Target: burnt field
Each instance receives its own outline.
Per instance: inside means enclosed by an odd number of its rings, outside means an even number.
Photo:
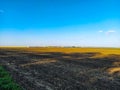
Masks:
[[[57,51],[57,50],[53,52],[51,51],[47,52],[47,50],[45,51],[36,52],[31,50],[21,49],[13,49],[1,48],[0,51],[0,64],[2,65],[10,72],[12,76],[19,84],[21,86],[27,90],[120,90],[120,55],[118,54],[114,54],[114,52],[110,54],[102,55],[103,53],[101,52],[105,49],[103,49],[99,52],[98,50],[93,50],[94,52],[91,51],[87,52],[80,51],[78,52],[73,52],[67,53],[63,51]],[[38,48],[36,49],[40,49],[42,48]]]

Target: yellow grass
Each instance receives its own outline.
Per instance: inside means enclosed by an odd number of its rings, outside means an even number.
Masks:
[[[3,48],[11,49],[15,49],[18,50],[16,49],[21,50],[33,51],[40,52],[60,52],[69,53],[80,52],[84,52],[82,53],[87,52],[99,52],[107,54],[120,54],[120,48],[66,48],[62,47],[64,48],[60,47],[49,47],[51,48],[47,47],[49,48],[45,47],[40,47],[36,48],[32,47],[0,47],[0,48],[4,49]]]
[[[0,48],[10,50],[8,49],[15,50],[25,51],[32,52],[39,52],[37,53],[41,52],[39,53],[46,52],[54,52],[69,53],[88,53],[90,52],[95,53],[93,52],[97,53],[101,53],[99,54],[98,54],[90,58],[95,58],[107,56],[107,55],[112,54],[120,55],[120,48],[71,48],[57,47],[16,47],[12,46],[14,47],[0,47]]]
[[[23,51],[36,52],[55,52],[70,53],[79,53],[94,52],[98,52],[105,55],[112,54],[116,54],[120,55],[120,48],[64,48],[50,47],[41,47],[37,48],[29,47],[31,48],[27,47],[0,47],[0,48],[5,49],[5,48],[9,49],[18,50],[23,50],[21,51],[25,50]]]
[[[108,71],[110,74],[114,74],[115,73],[120,72],[120,67],[116,67],[112,68],[109,68]]]
[[[44,64],[56,62],[56,60],[52,60],[46,59],[48,60],[39,61],[32,63],[25,64],[21,65],[23,67],[33,65],[38,65],[36,64],[40,65],[38,64]]]
[[[15,47],[16,46],[9,46],[11,47],[3,46],[5,47],[1,46],[0,45],[0,49],[6,49],[19,50],[33,52],[54,52],[69,53],[84,53],[95,52],[100,53],[102,54],[97,57],[102,56],[103,56],[111,54],[115,54],[120,55],[120,48],[71,48],[57,47],[36,47],[38,48],[34,47],[29,47],[21,46],[23,47],[19,46]]]

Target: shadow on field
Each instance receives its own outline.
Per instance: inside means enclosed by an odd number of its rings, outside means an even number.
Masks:
[[[80,53],[72,53],[66,54],[68,53],[52,52],[36,53],[30,52],[26,52],[18,51],[20,52],[14,51],[9,52],[5,51],[0,51],[0,62],[6,64],[6,67],[11,66],[9,69],[10,70],[17,81],[21,81],[21,86],[22,84],[24,88],[28,89],[27,87],[32,90],[40,90],[38,89],[45,90],[120,90],[120,55],[114,55],[114,54],[102,57],[96,57],[95,59],[95,56],[100,55],[102,54],[98,52]],[[18,80],[18,76],[20,75],[14,73],[14,71],[15,69],[17,73],[22,73],[20,74],[24,76],[24,79],[20,80],[20,77]],[[30,84],[25,83],[26,81],[24,80],[28,80]],[[11,70],[14,69],[13,71]]]
[[[71,53],[69,54],[57,52],[56,53],[52,52],[47,52],[43,53],[26,53],[27,58],[31,58],[31,60],[35,61],[32,63],[40,61],[48,61],[48,65],[49,64],[49,60],[52,61],[50,60],[55,60],[55,62],[50,62],[53,63],[61,62],[64,63],[69,63],[69,64],[71,63],[76,65],[83,66],[95,69],[96,68],[104,68],[108,69],[107,68],[120,66],[120,55],[116,55],[112,54],[104,57],[95,58],[93,57],[102,53],[97,52],[95,53],[96,52],[82,53]],[[24,63],[22,60],[23,64],[26,64],[26,63]],[[30,59],[29,61],[28,63],[30,63]],[[43,62],[42,64],[44,64]],[[45,64],[47,64],[46,62]]]

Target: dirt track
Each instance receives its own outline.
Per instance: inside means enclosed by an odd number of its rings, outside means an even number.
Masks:
[[[97,58],[92,58],[97,54],[101,54],[96,52],[82,53],[74,53],[68,54],[56,52],[36,53],[18,51],[14,51],[5,49],[0,49],[0,63],[4,65],[9,72],[10,70],[10,72],[15,80],[24,88],[27,90],[120,90],[120,74],[119,70],[110,73],[111,70],[115,68],[119,68],[120,66],[120,55],[109,55],[105,57]]]

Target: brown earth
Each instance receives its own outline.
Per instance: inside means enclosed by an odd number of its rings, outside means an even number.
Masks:
[[[120,55],[114,54],[110,54],[100,57],[95,57],[97,56],[101,56],[102,52],[85,52],[79,53],[81,52],[74,53],[76,52],[71,53],[59,52],[29,52],[24,50],[20,50],[4,49],[0,48],[0,62],[12,75],[15,80],[26,90],[120,90]]]

